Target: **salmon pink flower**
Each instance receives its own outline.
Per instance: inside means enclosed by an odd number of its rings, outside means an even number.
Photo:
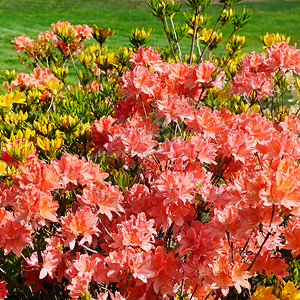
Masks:
[[[53,279],[57,268],[60,263],[62,258],[63,252],[60,248],[56,247],[47,247],[46,251],[42,252],[43,263],[42,266],[39,277],[41,279],[45,278],[47,275],[51,278]]]
[[[220,152],[224,155],[229,157],[233,156],[235,160],[238,160],[245,163],[245,160],[254,154],[256,150],[256,142],[252,136],[243,131],[239,130],[232,130],[226,129],[228,130],[224,130],[224,134],[220,135],[220,140],[218,141],[221,148]]]
[[[186,85],[186,81],[188,80],[190,67],[188,64],[182,63],[174,63],[169,65],[168,74],[168,79],[167,83],[169,83],[173,85],[177,83],[184,86]],[[173,93],[174,95],[177,93]]]
[[[26,50],[30,47],[33,46],[34,40],[29,37],[25,36],[25,34],[20,35],[22,36],[16,37],[15,38],[15,39],[11,41],[15,46],[15,51],[20,52],[22,50]]]
[[[92,36],[92,32],[93,32],[92,28],[85,24],[81,25],[80,24],[78,25],[74,25],[74,30],[76,38],[80,40],[84,40],[88,39]]]
[[[220,254],[217,259],[212,262],[212,263],[208,265],[209,269],[209,273],[205,280],[206,283],[209,284],[212,289],[221,289],[222,293],[226,296],[228,294],[230,286],[235,286],[238,293],[241,293],[241,287],[244,287],[250,290],[251,286],[247,279],[253,276],[245,269],[249,268],[247,264],[241,263],[240,256],[236,254],[233,261],[226,255]]]
[[[46,85],[48,81],[52,81],[59,82],[59,79],[53,74],[51,70],[45,67],[41,67],[43,68],[35,68],[31,74],[30,75],[33,79],[36,85],[42,85],[46,86]]]
[[[86,277],[91,279],[95,269],[95,262],[96,264],[95,256],[90,256],[87,254],[81,254],[77,252],[75,260],[71,261],[70,267],[66,271],[66,275],[68,278],[81,277],[86,276]]]
[[[286,116],[283,122],[280,122],[279,125],[283,130],[292,132],[293,133],[296,135],[298,135],[300,132],[300,119],[293,115],[289,115],[291,116]]]
[[[132,78],[132,83],[133,85],[129,91],[126,85],[123,86],[124,91],[128,90],[129,94],[129,97],[131,93],[138,97],[140,93],[143,93],[150,97],[155,95],[154,94],[154,90],[157,84],[157,75],[154,73],[150,71],[145,67],[141,66],[137,66],[132,72],[133,77]],[[126,71],[129,72],[131,71]]]
[[[6,288],[7,282],[5,281],[0,281],[0,300],[1,300],[5,299],[8,292],[8,290]]]
[[[80,160],[77,155],[73,156],[69,154],[64,154],[59,161],[57,160],[53,162],[54,167],[59,175],[62,187],[66,187],[70,183],[77,185],[83,185],[91,182],[95,179],[92,174],[91,170],[94,166],[91,162],[86,162],[84,158]]]
[[[56,36],[54,32],[50,31],[46,30],[48,31],[42,32],[40,33],[38,37],[38,40],[41,42],[49,43],[51,41],[56,41]]]
[[[259,73],[253,73],[246,69],[241,69],[237,75],[233,79],[232,83],[232,88],[230,91],[231,94],[238,93],[236,94],[241,95],[245,94],[249,99],[253,94],[259,100],[266,96],[272,96],[273,92],[273,79],[269,77],[263,72]]]
[[[217,151],[216,146],[212,143],[211,143],[209,139],[205,139],[202,135],[198,134],[191,138],[190,142],[193,148],[194,155],[192,156],[197,157],[197,158],[201,163],[214,164],[216,164],[215,159],[217,155]]]
[[[104,116],[99,119],[99,120],[94,122],[93,126],[91,128],[93,141],[95,145],[95,152],[97,152],[103,150],[106,143],[109,142],[109,138],[111,134],[113,134],[114,130],[114,126],[113,125],[116,121],[116,119],[111,117],[112,116]]]
[[[70,283],[67,287],[68,290],[70,291],[69,294],[72,298],[72,300],[78,299],[84,293],[88,293],[89,291],[89,285],[91,281],[91,280],[89,276],[90,275],[84,274],[81,277],[77,276],[72,278]]]
[[[129,61],[132,63],[132,67],[135,68],[138,66],[142,66],[151,67],[156,71],[160,71],[163,66],[163,63],[157,51],[150,47],[146,47],[144,50],[143,47],[139,47],[138,52],[132,54],[132,59]]]
[[[118,230],[116,234],[112,234],[114,241],[109,247],[116,248],[121,248],[125,246],[130,246],[134,248],[139,247],[145,251],[149,251],[154,248],[154,235],[156,232],[153,227],[155,222],[152,220],[147,221],[145,213],[139,213],[136,217],[132,215],[129,221],[124,221],[117,225]]]
[[[19,221],[16,221],[12,214],[10,212],[6,212],[2,207],[0,213],[2,218],[0,226],[0,247],[4,250],[4,254],[7,255],[12,251],[17,257],[20,257],[22,251],[25,247],[29,245],[33,246],[32,244],[31,237],[32,227],[27,223]]]
[[[193,119],[185,119],[184,123],[194,132],[199,133],[203,133],[205,138],[209,138],[209,137],[213,138],[217,135],[223,133],[225,126],[224,122],[221,117],[220,112],[216,110],[212,110],[204,106],[201,106],[199,110],[195,112],[194,113]]]
[[[128,127],[121,135],[120,137],[123,145],[125,146],[124,151],[131,157],[135,157],[136,155],[141,158],[145,158],[144,157],[149,155],[153,152],[153,148],[155,147],[157,143],[153,138],[152,134],[141,128],[132,127]]]
[[[99,186],[92,184],[83,189],[82,196],[78,195],[77,197],[79,202],[90,207],[95,211],[96,210],[99,214],[103,214],[107,216],[110,220],[114,219],[112,213],[114,212],[118,214],[121,212],[125,212],[121,204],[123,200],[123,196],[117,186],[111,186],[104,184],[100,184]]]
[[[283,41],[276,44],[272,44],[271,47],[266,49],[266,50],[268,54],[268,65],[272,68],[274,72],[279,69],[283,74],[287,71],[293,71],[299,74],[299,72],[300,68],[298,67],[300,60],[300,54],[299,50],[296,49],[296,44],[290,46],[285,42]]]
[[[213,64],[214,63],[208,62],[210,61],[205,61],[193,67],[192,68],[192,75],[191,77],[189,76],[186,83],[185,88],[192,89],[196,87],[196,86],[200,86],[203,88],[208,87],[206,86],[212,85],[218,88],[221,88],[223,84],[223,80],[222,80],[225,74],[225,72],[223,71],[217,70]]]
[[[53,165],[47,165],[45,161],[39,160],[36,156],[32,155],[26,158],[25,164],[19,166],[21,174],[14,176],[14,186],[18,187],[18,188],[26,190],[30,187],[34,187],[44,192],[49,192],[60,187],[58,174]]]
[[[197,185],[197,182],[194,177],[192,173],[188,173],[184,174],[177,172],[164,172],[161,176],[155,183],[156,184],[152,186],[156,188],[157,196],[164,198],[163,204],[166,205],[172,202],[177,204],[180,199],[184,203],[193,201],[194,197],[192,193],[195,189]]]
[[[256,73],[264,73],[268,76],[270,76],[273,71],[273,69],[268,65],[268,61],[267,57],[263,54],[255,53],[257,52],[252,52],[250,55],[245,57],[242,61],[241,66],[241,70],[246,69],[250,72],[255,74]]]
[[[267,251],[262,252],[258,255],[256,260],[251,270],[251,273],[258,271],[262,275],[265,271],[268,277],[271,277],[273,273],[277,278],[277,279],[282,280],[282,277],[290,275],[289,274],[287,270],[288,266],[285,262],[280,253],[278,251],[276,255],[272,255],[270,251],[266,250]]]
[[[294,217],[289,221],[287,225],[284,229],[284,238],[285,242],[284,246],[281,246],[281,248],[291,250],[293,257],[297,257],[300,253],[300,222],[299,217]]]
[[[128,276],[132,276],[136,280],[138,285],[146,283],[153,278],[155,274],[151,265],[151,253],[137,250],[130,247],[125,247],[127,248],[120,249],[110,252],[108,257],[106,258],[106,262],[110,268],[107,274],[109,278],[115,278],[121,280]]]
[[[23,73],[18,73],[16,79],[12,81],[10,85],[11,85],[11,89],[15,89],[16,87],[20,87],[23,89],[27,87],[30,88],[34,86],[35,86],[36,82],[35,81],[30,75]]]
[[[157,100],[158,118],[165,117],[164,123],[164,127],[173,121],[177,123],[178,121],[183,120],[186,118],[192,118],[192,108],[186,98],[171,94],[168,94],[164,96],[162,100]]]
[[[124,206],[126,210],[126,213],[130,215],[133,214],[137,215],[139,213],[143,212],[147,214],[148,208],[149,210],[152,206],[151,201],[151,195],[148,187],[142,184],[134,184],[130,189],[129,191],[127,188],[124,202]]]
[[[154,255],[151,260],[151,263],[155,273],[155,276],[153,280],[153,289],[156,294],[163,293],[161,294],[166,294],[169,296],[173,296],[176,292],[174,288],[175,283],[179,283],[183,276],[180,272],[181,263],[178,257],[176,258],[173,251],[167,253],[165,248],[161,246],[158,246],[155,251]]]
[[[202,256],[213,257],[219,254],[217,250],[220,246],[220,236],[216,236],[216,234],[212,228],[207,224],[203,224],[198,221],[193,221],[190,226],[185,226],[181,232],[177,237],[178,242],[180,246],[175,250],[181,257],[187,254],[192,254],[195,259],[203,259]]]
[[[15,196],[15,200],[13,206],[16,212],[18,212],[18,220],[32,221],[34,226],[42,225],[42,226],[46,225],[46,220],[54,222],[58,221],[56,214],[57,209],[58,210],[59,206],[58,202],[53,200],[50,192],[43,192],[35,188],[21,191]]]
[[[99,293],[97,299],[94,300],[110,300],[108,299],[115,300],[126,300],[125,296],[124,298],[117,290],[114,294],[109,290],[104,293]]]
[[[62,225],[61,232],[65,239],[64,245],[70,245],[70,249],[74,249],[76,241],[76,239],[80,239],[79,244],[80,245],[86,244],[91,245],[93,237],[98,235],[99,229],[97,228],[98,222],[98,217],[94,214],[90,208],[86,207],[84,208],[79,208],[74,214],[69,212],[66,217],[61,217],[61,223]]]

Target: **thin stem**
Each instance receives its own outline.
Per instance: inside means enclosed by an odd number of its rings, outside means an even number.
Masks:
[[[36,61],[38,66],[41,68],[42,68],[44,64],[40,61],[37,55],[36,54],[35,59]],[[49,68],[49,67],[48,66],[48,68]]]
[[[265,238],[262,244],[259,249],[259,250],[255,256],[254,259],[251,264],[248,268],[247,271],[250,271],[254,264],[264,245],[267,241],[271,234],[270,230],[265,237]],[[272,214],[269,225],[270,228],[271,226],[271,224],[273,220],[275,208],[275,206],[273,203]]]
[[[273,204],[272,209],[272,213],[269,225],[270,228],[271,226],[271,224],[273,220],[274,216],[275,208],[275,204]]]
[[[197,31],[196,37],[196,41],[197,51],[200,58],[201,55],[201,50],[199,42],[199,35]],[[203,61],[202,59],[201,62]]]
[[[101,224],[105,231],[111,239],[113,242],[114,240],[112,237],[110,233],[103,223],[99,217],[99,223]]]
[[[182,61],[182,54],[181,50],[177,36],[176,30],[173,22],[173,16],[171,16],[170,19],[172,29],[174,34],[175,42],[177,46],[179,57],[181,63]]]
[[[275,83],[273,88],[275,88],[279,83],[282,78],[283,78],[284,74],[281,74],[281,76]],[[274,76],[275,79],[280,71],[282,71],[280,69],[280,67]]]
[[[263,109],[261,102],[262,101],[258,101],[260,108],[260,110],[262,117],[264,116]]]
[[[212,291],[210,291],[204,299],[205,300],[207,300],[212,293]]]
[[[254,156],[255,155],[257,157],[259,165],[260,165],[262,171],[263,169],[259,156],[258,152],[255,152]]]
[[[255,290],[257,290],[253,288],[256,287],[257,287],[258,284],[262,281],[267,278],[267,275],[262,276],[254,285],[253,285],[251,289],[252,291]]]
[[[221,18],[222,13],[225,9],[225,5],[227,4],[224,4],[224,6],[221,11],[216,22],[214,27],[208,40],[204,48],[200,57],[199,58],[197,63],[199,63],[200,60],[202,60],[203,56],[205,53],[207,49],[210,45],[213,42],[209,40],[213,39],[212,38],[216,28],[217,28],[217,26]]]
[[[139,95],[140,97],[143,109],[145,116],[145,118],[147,118],[147,114],[146,111],[142,98],[141,94]]]
[[[74,59],[71,53],[70,45],[68,45],[68,49],[70,53],[70,55],[71,61],[77,76],[82,86],[83,86],[83,83],[80,77],[77,69],[75,63]]]
[[[170,35],[170,33],[167,21],[166,16],[163,16],[163,18],[161,18],[161,20],[163,24],[164,30],[168,40],[171,50],[175,60],[176,63],[177,61],[176,56],[172,43]]]
[[[30,55],[30,51],[28,55],[28,53],[26,53],[31,62],[33,67],[32,68],[28,67],[32,70],[36,67],[38,66],[36,62],[34,61],[33,60],[31,56]]]
[[[247,246],[250,240],[251,234],[250,236],[247,240],[243,248],[242,249],[241,253],[240,254],[241,257],[242,255],[246,249]],[[252,232],[251,233],[252,235]]]
[[[231,155],[230,159],[224,169],[220,170],[222,172],[216,173],[214,174],[212,179],[213,183],[213,185],[215,185],[216,186],[226,170],[230,164],[232,160],[232,156]]]
[[[210,59],[212,55],[212,50],[209,50],[208,55],[208,59]]]
[[[197,283],[194,289],[190,298],[190,300],[192,299],[199,285],[197,284],[199,283]]]
[[[184,283],[185,279],[183,278],[181,281],[181,285],[180,292],[181,290],[180,294],[182,298],[183,297],[184,289]]]
[[[189,63],[191,66],[193,59],[193,57],[194,45],[197,33],[198,25],[198,7],[196,7],[195,14],[195,19],[193,33],[192,41],[191,45],[190,54]]]
[[[46,60],[47,68],[49,69],[50,68],[49,64],[49,60],[47,56],[46,55]]]
[[[262,249],[264,245],[267,241],[271,234],[272,233],[268,232],[263,242],[255,256],[251,264],[247,269],[247,271],[250,271],[254,264],[258,256],[262,250]]]
[[[205,90],[204,86],[202,84],[202,90],[197,103],[196,106],[197,109],[198,107],[198,106],[201,100],[201,98]]]
[[[272,97],[271,102],[271,111],[272,121],[274,121],[274,97]]]
[[[81,246],[88,251],[92,253],[98,254],[97,253],[99,252],[95,250],[88,247],[83,244]]]
[[[55,98],[53,94],[51,97],[51,99],[50,104],[47,110],[48,111],[50,111],[51,107],[52,107],[54,102],[54,98]]]
[[[231,249],[231,258],[233,264],[234,261],[234,256],[233,243],[234,242],[230,241],[230,233],[227,231],[226,230],[227,240],[229,245]]]
[[[167,230],[166,233],[164,240],[165,238],[165,243],[167,247],[170,247],[172,234],[173,232],[173,228],[175,223],[173,222]]]
[[[38,261],[39,263],[43,263],[43,259],[41,253],[41,252],[38,246],[37,237],[36,232],[33,240],[34,247],[37,253]]]
[[[178,123],[178,121],[176,121],[176,124],[180,134],[183,139],[183,135],[180,127]]]
[[[227,40],[225,44],[222,52],[220,58],[224,57],[223,56],[227,45],[233,35],[233,34],[238,30],[234,28]]]

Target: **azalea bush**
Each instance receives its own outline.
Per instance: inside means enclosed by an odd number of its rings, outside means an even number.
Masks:
[[[0,96],[0,140],[1,144],[0,179],[0,298],[25,299],[296,299],[300,294],[297,288],[300,250],[300,166],[300,128],[298,99],[300,94],[300,51],[296,45],[289,45],[289,37],[279,34],[267,34],[262,38],[265,51],[261,53],[242,54],[241,49],[245,41],[244,37],[234,35],[239,28],[235,27],[227,40],[221,57],[214,56],[212,47],[226,16],[229,23],[237,20],[236,13],[226,11],[235,1],[220,1],[224,6],[213,32],[199,26],[200,14],[211,1],[187,1],[194,14],[186,20],[192,29],[191,51],[186,56],[181,52],[178,39],[178,26],[170,30],[178,3],[171,1],[149,1],[150,8],[162,21],[170,48],[159,53],[151,47],[142,47],[150,40],[151,30],[134,28],[129,39],[131,46],[110,50],[104,43],[115,32],[108,28],[58,22],[35,39],[22,35],[12,41],[22,63],[32,69],[27,73],[3,72],[4,91]],[[195,45],[209,32],[203,52],[197,52],[196,59],[192,59]],[[248,20],[248,13],[244,12],[238,19]],[[86,41],[93,38],[97,43],[86,46]],[[209,49],[208,60],[204,60],[205,48]],[[294,105],[285,105],[290,98]]]

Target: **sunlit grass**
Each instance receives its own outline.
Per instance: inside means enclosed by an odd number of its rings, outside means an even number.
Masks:
[[[128,38],[133,28],[152,27],[155,29],[150,43],[152,47],[166,46],[167,42],[162,30],[160,21],[152,16],[147,4],[146,0],[136,0],[132,1],[122,0],[22,0],[0,0],[0,23],[2,24],[0,28],[0,69],[16,69],[17,72],[26,71],[26,67],[21,65],[17,61],[17,53],[13,51],[13,47],[10,42],[14,37],[24,33],[35,39],[39,33],[48,29],[50,25],[54,22],[67,20],[73,24],[87,24],[91,26],[96,23],[99,26],[109,27],[115,29],[115,35],[110,38],[107,45],[110,47],[117,47],[129,44]],[[298,21],[300,14],[300,1],[267,0],[262,2],[251,2],[243,1],[234,7],[237,9],[249,8],[253,10],[252,21],[243,29],[238,34],[246,35],[247,41],[247,46],[244,51],[262,51],[262,45],[259,37],[268,32],[278,32],[291,35],[293,43],[300,40],[300,34]],[[207,13],[217,16],[221,8],[221,5],[214,5]],[[183,40],[183,48],[184,52],[188,52],[189,44],[189,40]],[[184,20],[183,13],[175,18],[181,24]],[[229,35],[230,27],[223,32]],[[188,10],[183,3],[184,11]],[[221,44],[220,49],[223,48]]]

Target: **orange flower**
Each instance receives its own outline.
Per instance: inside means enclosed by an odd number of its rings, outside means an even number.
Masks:
[[[86,244],[91,245],[93,237],[98,235],[99,231],[98,226],[97,228],[98,222],[98,217],[92,211],[89,207],[78,208],[75,214],[69,212],[66,217],[61,217],[61,226],[62,224],[61,232],[65,239],[64,245],[69,245],[71,250],[75,248],[76,239],[80,239],[79,244],[80,245]]]
[[[153,227],[155,223],[153,219],[148,221],[147,221],[145,213],[141,212],[136,217],[132,215],[129,221],[124,221],[118,225],[117,223],[118,232],[112,235],[115,242],[111,244],[110,247],[115,248],[120,248],[126,246],[139,247],[145,251],[149,251],[154,248],[154,235],[156,232]]]
[[[33,45],[34,41],[34,40],[29,37],[25,36],[25,34],[20,35],[22,36],[16,37],[15,38],[15,39],[11,41],[15,46],[15,51],[19,52],[24,49],[26,50],[27,49]]]

